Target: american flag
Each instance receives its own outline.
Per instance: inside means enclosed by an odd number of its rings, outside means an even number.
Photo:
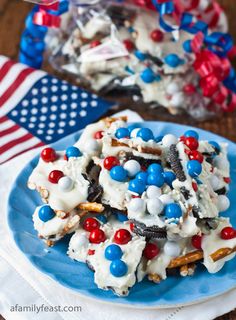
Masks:
[[[33,69],[23,64],[14,62],[5,57],[0,55],[0,163],[3,163],[12,158],[26,151],[43,145],[52,143],[66,136],[83,128],[88,124],[96,120],[110,108],[113,104],[97,97],[97,95],[88,92],[75,86],[70,85],[68,82],[59,80],[43,71]]]

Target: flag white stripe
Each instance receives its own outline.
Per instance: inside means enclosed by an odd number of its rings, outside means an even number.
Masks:
[[[2,155],[0,155],[0,163],[3,162],[4,162],[12,157],[18,153],[22,152],[28,149],[37,145],[40,141],[38,138],[34,137],[33,137],[28,140],[18,144],[7,151]]]
[[[1,123],[0,124],[0,132],[4,130],[8,129],[14,126],[16,124],[11,120],[10,119],[5,121]]]
[[[42,71],[37,70],[31,74],[26,77],[26,78],[21,84],[15,91],[9,99],[4,103],[2,107],[0,107],[0,117],[5,115],[17,106],[17,105],[23,98],[33,86],[36,82],[46,75],[46,73]]]
[[[4,136],[0,138],[0,146],[2,146],[10,142],[15,140],[16,139],[20,138],[29,133],[29,132],[27,131],[23,128],[19,128],[19,129],[9,134],[5,135]]]
[[[0,55],[0,69],[9,59],[8,58],[2,55]]]
[[[0,96],[4,94],[4,93],[12,84],[16,79],[20,72],[28,68],[27,66],[19,63],[13,65],[7,73],[1,82],[0,89]]]

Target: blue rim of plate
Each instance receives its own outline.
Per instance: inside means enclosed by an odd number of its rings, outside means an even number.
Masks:
[[[45,250],[45,246],[42,241],[38,237],[33,227],[32,214],[36,206],[42,203],[37,193],[28,190],[26,183],[27,179],[38,160],[38,155],[28,163],[18,176],[12,188],[8,202],[8,223],[17,246],[35,267],[64,286],[75,291],[80,295],[109,303],[125,306],[153,309],[154,308],[167,308],[194,304],[203,301],[207,300],[236,288],[236,258],[226,263],[223,269],[219,272],[215,274],[209,274],[205,268],[200,264],[194,276],[182,278],[179,274],[169,276],[166,280],[157,285],[145,280],[131,288],[130,293],[127,297],[118,297],[113,294],[111,290],[105,291],[97,288],[93,281],[93,272],[84,264],[73,261],[65,254],[69,239],[69,237],[64,238],[52,248]],[[197,130],[202,140],[216,140],[222,142],[227,142],[229,146],[229,159],[231,164],[231,175],[232,181],[229,196],[231,203],[231,208],[221,216],[230,216],[232,224],[236,226],[236,222],[233,214],[234,208],[236,209],[236,193],[232,190],[236,190],[236,170],[232,166],[236,161],[236,144],[220,136],[204,130],[184,125],[166,122],[144,122],[139,123],[140,127],[148,127],[153,130],[155,136],[171,133],[181,136],[186,130],[193,129]],[[74,144],[78,139],[81,133],[81,131],[64,138],[52,145],[56,150],[63,150],[68,146]]]

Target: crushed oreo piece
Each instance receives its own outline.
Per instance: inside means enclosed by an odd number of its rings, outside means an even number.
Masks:
[[[215,191],[215,193],[217,193],[219,195],[224,195],[228,192],[227,191],[225,187],[222,188]]]
[[[98,183],[100,171],[101,171],[101,167],[95,164],[93,160],[91,160],[88,165],[86,169],[86,172],[88,177],[90,181],[95,181],[93,182]]]
[[[187,200],[191,198],[191,196],[190,191],[185,188],[186,187],[181,187],[180,190],[183,195],[186,201]]]
[[[139,222],[135,220],[131,220],[134,224],[133,232],[138,235],[141,236],[151,239],[150,238],[160,239],[164,239],[167,237],[167,233],[166,228],[161,228],[157,226],[148,227],[143,223]]]
[[[170,146],[168,157],[168,160],[171,166],[171,167],[179,181],[184,182],[186,179],[185,173],[184,173],[182,165],[179,158],[179,154],[177,150],[176,145],[174,145],[174,144]]]
[[[194,205],[192,209],[193,216],[196,218],[201,218],[199,216],[200,208],[198,206]]]
[[[217,228],[219,224],[218,220],[214,219],[207,218],[205,219],[204,219],[206,223],[206,225],[210,228],[208,229],[213,229],[213,230],[217,229]]]
[[[101,198],[103,193],[103,188],[99,185],[95,185],[91,183],[90,184],[88,190],[88,195],[87,200],[90,202],[101,202]]]
[[[141,166],[147,168],[152,164],[157,163],[161,164],[161,160],[153,159],[147,159],[139,156],[135,156],[132,154],[127,154],[126,159],[129,160],[135,160],[139,162]]]

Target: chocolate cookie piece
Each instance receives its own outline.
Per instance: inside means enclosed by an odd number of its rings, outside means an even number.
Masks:
[[[138,235],[141,236],[148,238],[163,239],[165,239],[167,236],[167,232],[165,227],[163,228],[156,226],[147,227],[144,223],[139,222],[135,220],[131,220],[134,224],[133,232]]]
[[[217,193],[219,195],[224,195],[228,192],[227,191],[225,187],[222,188],[215,191],[215,193]]]
[[[179,181],[184,182],[186,179],[185,172],[184,174],[183,168],[181,162],[179,158],[179,154],[177,150],[176,145],[175,146],[174,144],[170,146],[168,157],[168,160],[171,166],[171,167]]]
[[[127,160],[135,160],[139,162],[141,166],[147,169],[150,165],[156,163],[161,164],[161,160],[153,159],[148,159],[138,156],[134,156],[134,155],[130,153],[131,154],[127,154],[126,157]]]
[[[183,195],[185,199],[186,200],[190,199],[191,195],[189,189],[188,191],[185,187],[181,187],[180,190]]]

